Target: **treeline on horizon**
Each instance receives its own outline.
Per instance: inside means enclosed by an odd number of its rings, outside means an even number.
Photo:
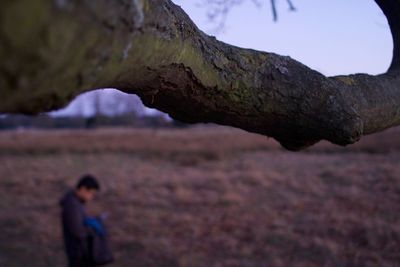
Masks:
[[[52,116],[48,114],[40,114],[35,116],[25,115],[4,115],[0,116],[0,130],[27,129],[90,129],[102,127],[121,127],[144,128],[176,128],[186,127],[187,124],[168,118],[163,114],[148,115],[142,116],[136,116],[131,113],[123,114],[110,116],[108,115],[100,114],[88,117],[78,116]]]

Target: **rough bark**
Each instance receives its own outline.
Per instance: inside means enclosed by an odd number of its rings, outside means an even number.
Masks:
[[[212,122],[236,127],[273,137],[288,149],[297,150],[311,145],[323,139],[342,145],[354,143],[363,135],[381,131],[400,124],[400,19],[400,0],[375,0],[387,17],[392,31],[394,43],[394,55],[392,65],[386,74],[374,76],[361,74],[347,76],[327,77],[288,57],[231,46],[201,32],[181,9],[168,0],[95,0],[2,0],[0,4],[0,98],[0,112],[17,113],[36,113],[55,109],[64,106],[75,96],[87,90],[98,88],[113,87],[128,93],[138,94],[146,105],[167,112],[173,117],[186,122]]]

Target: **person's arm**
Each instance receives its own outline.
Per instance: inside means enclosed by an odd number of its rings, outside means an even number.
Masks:
[[[65,226],[68,232],[74,237],[75,237],[79,245],[76,252],[79,258],[89,258],[88,234],[89,234],[87,229],[84,225],[84,220],[85,218],[82,209],[78,203],[74,202],[70,202],[69,204],[64,206]]]
[[[87,237],[87,230],[84,225],[84,219],[83,214],[80,207],[76,203],[72,202],[70,203],[64,207],[65,219],[65,225],[68,230],[69,234],[70,233],[76,238],[82,241],[84,243]]]

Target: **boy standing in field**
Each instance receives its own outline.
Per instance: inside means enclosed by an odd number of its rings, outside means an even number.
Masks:
[[[92,200],[95,194],[99,191],[100,187],[96,178],[90,175],[85,175],[78,182],[75,189],[69,191],[63,196],[60,202],[62,209],[62,213],[61,215],[64,241],[69,267],[89,267],[93,266],[89,255],[89,233],[88,229],[85,225],[85,219],[87,219],[84,207],[84,204]]]

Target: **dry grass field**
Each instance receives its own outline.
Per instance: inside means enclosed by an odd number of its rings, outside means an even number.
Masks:
[[[178,130],[116,129],[64,131],[30,131],[0,132],[0,267],[66,267],[62,247],[58,199],[82,174],[92,173],[100,179],[103,188],[96,201],[88,206],[88,211],[94,214],[104,210],[109,213],[108,225],[116,258],[115,267],[343,267],[395,267],[400,265],[400,129],[393,129],[380,134],[367,137],[358,144],[345,148],[323,143],[302,152],[294,153],[283,150],[272,139],[228,128],[218,127],[198,127]]]

